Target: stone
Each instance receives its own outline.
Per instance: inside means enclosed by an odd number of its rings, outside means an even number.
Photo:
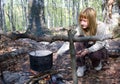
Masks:
[[[18,73],[13,73],[9,71],[4,71],[3,73],[3,77],[5,81],[7,84],[11,84],[16,81],[19,80],[20,76]]]

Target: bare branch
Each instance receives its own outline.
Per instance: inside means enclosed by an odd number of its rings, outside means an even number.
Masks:
[[[66,35],[57,35],[53,36],[55,35],[50,35],[42,36],[38,37],[30,34],[23,33],[9,32],[11,33],[3,34],[5,33],[0,33],[0,35],[3,35],[7,37],[13,39],[11,40],[16,40],[22,38],[28,38],[39,42],[42,41],[52,42],[55,41],[69,41],[68,36]],[[106,35],[105,37],[104,35],[104,39],[101,35],[101,37],[99,36],[94,36],[80,37],[74,36],[73,41],[76,42],[84,41],[93,40],[94,41],[107,39],[112,37],[110,35]]]

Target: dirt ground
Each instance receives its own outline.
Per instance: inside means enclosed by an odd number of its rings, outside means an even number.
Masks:
[[[88,67],[90,68],[85,72],[85,76],[84,76],[80,78],[78,78],[78,84],[120,84],[120,57],[109,57],[106,62],[106,60],[101,61],[103,62],[103,67],[101,71],[95,71],[92,67]],[[51,48],[54,50],[53,57],[53,65],[52,69],[54,70],[58,70],[59,72],[59,73],[63,75],[63,79],[69,82],[68,84],[73,84],[72,73],[71,63],[71,59],[69,53],[67,53],[62,56],[57,56],[55,55],[57,50],[58,49]],[[23,54],[16,57],[12,59],[9,59],[1,63],[0,64],[0,70],[3,71],[7,70],[15,72],[20,71],[26,72],[30,70],[29,55],[26,53],[27,54]],[[15,49],[20,49],[24,47],[29,47],[29,50],[33,50],[37,48],[30,43],[34,43],[34,41],[29,40],[25,41],[24,39],[13,41],[7,38],[3,37],[2,37],[0,41],[1,45],[0,46],[0,55],[5,54],[3,53],[9,52]],[[29,42],[30,41],[32,42]]]

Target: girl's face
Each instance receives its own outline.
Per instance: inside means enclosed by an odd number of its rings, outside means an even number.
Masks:
[[[81,28],[86,29],[88,28],[88,19],[84,18],[83,17],[80,21],[80,24]]]

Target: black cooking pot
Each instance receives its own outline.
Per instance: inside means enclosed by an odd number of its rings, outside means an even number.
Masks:
[[[52,68],[53,64],[53,53],[51,51],[47,50],[35,50],[37,51],[33,51],[29,53],[30,59],[30,67],[31,69],[39,72],[43,72]]]

